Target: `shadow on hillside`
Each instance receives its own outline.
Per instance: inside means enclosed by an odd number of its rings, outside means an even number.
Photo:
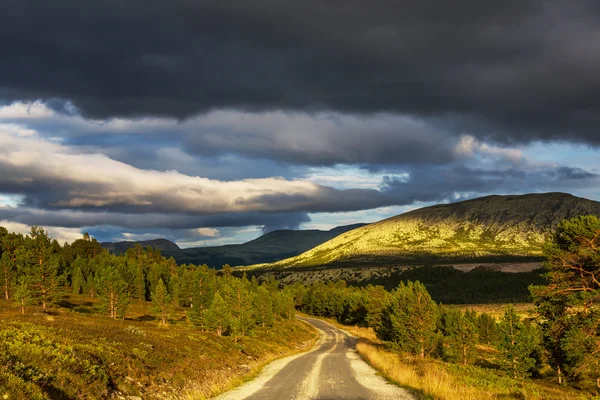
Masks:
[[[90,301],[86,301],[82,303],[74,303],[67,299],[63,299],[56,304],[63,308],[65,308],[84,314],[90,314],[94,312],[94,303]]]

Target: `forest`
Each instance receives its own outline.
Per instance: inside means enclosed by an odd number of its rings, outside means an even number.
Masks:
[[[437,303],[419,280],[402,280],[391,292],[380,286],[352,287],[343,281],[283,286],[273,279],[261,282],[254,277],[235,277],[227,264],[219,271],[204,266],[178,265],[172,258],[166,259],[156,250],[136,247],[119,256],[109,253],[87,234],[71,244],[60,245],[40,227],[33,227],[28,235],[14,234],[0,228],[1,257],[0,279],[4,304],[10,304],[14,312],[0,324],[0,388],[10,393],[27,390],[31,398],[52,398],[53,390],[64,390],[75,378],[62,376],[58,372],[36,366],[44,357],[44,352],[32,344],[47,340],[46,333],[31,321],[47,324],[66,310],[84,321],[133,321],[145,321],[162,328],[161,335],[175,328],[184,330],[188,340],[197,332],[203,335],[201,341],[223,340],[249,355],[244,346],[257,339],[288,329],[287,334],[278,338],[281,342],[307,340],[315,335],[295,319],[297,309],[312,316],[333,318],[343,325],[370,328],[388,351],[424,359],[431,358],[459,365],[490,369],[515,379],[544,378],[594,394],[600,393],[600,311],[597,306],[600,296],[600,219],[590,216],[562,222],[544,250],[547,259],[543,284],[529,286],[536,312],[521,316],[509,304],[499,322],[489,315]],[[97,393],[100,398],[116,390],[115,378],[88,352],[85,362],[67,358],[77,371],[90,374],[89,381],[104,380]],[[126,325],[125,331],[145,337],[148,325]],[[482,346],[492,356],[481,360]],[[57,343],[47,343],[53,349],[61,348]],[[92,376],[101,369],[103,378]],[[145,357],[149,351],[136,349]],[[76,353],[70,346],[67,352]],[[64,358],[67,354],[56,350]]]

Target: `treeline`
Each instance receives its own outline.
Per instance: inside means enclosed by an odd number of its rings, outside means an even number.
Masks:
[[[30,305],[39,305],[43,311],[64,305],[64,298],[67,293],[78,294],[99,299],[99,312],[113,319],[125,317],[132,302],[152,302],[151,312],[161,324],[167,325],[173,316],[174,307],[183,308],[190,323],[204,330],[237,337],[247,335],[256,325],[271,326],[277,316],[290,320],[295,316],[294,299],[289,289],[279,290],[277,282],[266,282],[259,285],[258,281],[233,277],[227,265],[221,273],[206,266],[178,265],[173,258],[165,259],[158,250],[137,247],[130,249],[123,255],[114,255],[103,249],[97,241],[86,234],[83,238],[62,246],[40,227],[33,227],[28,235],[10,233],[0,226],[0,280],[4,299],[9,300],[24,313]]]
[[[312,315],[336,318],[341,323],[372,327],[379,338],[387,342],[392,348],[422,357],[438,357],[463,364],[474,362],[477,343],[494,347],[498,352],[497,365],[515,377],[539,375],[545,364],[553,368],[559,383],[568,382],[577,385],[593,382],[600,389],[600,219],[594,216],[585,216],[562,222],[545,247],[544,253],[547,259],[544,276],[545,285],[533,285],[529,288],[536,307],[535,314],[525,320],[519,317],[511,305],[498,323],[490,315],[448,308],[435,302],[425,286],[418,281],[402,282],[389,293],[384,287],[369,285],[363,288],[347,287],[345,282],[316,283],[306,287],[299,284],[291,286],[297,307]]]
[[[422,267],[410,268],[394,274],[389,277],[372,279],[370,284],[383,286],[389,290],[393,290],[400,282],[419,281],[425,285],[434,300],[446,304],[511,303],[531,302],[531,297],[528,287],[533,284],[538,285],[544,283],[541,270],[514,273],[494,270],[486,267],[478,267],[466,272],[445,266],[433,266],[431,267]]]
[[[372,327],[379,338],[389,343],[393,349],[406,352],[423,357],[427,356],[436,357],[466,365],[475,362],[476,348],[478,344],[497,347],[501,355],[498,362],[514,376],[521,377],[536,374],[541,362],[541,331],[528,320],[522,320],[512,307],[508,307],[500,323],[487,313],[477,313],[471,310],[463,312],[455,308],[444,306],[433,301],[425,286],[418,281],[405,283],[401,282],[397,288],[388,293],[383,287],[370,285],[364,288],[348,287],[343,280],[338,282],[316,283],[306,287],[295,283],[292,288],[297,305],[302,311],[312,315],[335,318],[342,324]]]

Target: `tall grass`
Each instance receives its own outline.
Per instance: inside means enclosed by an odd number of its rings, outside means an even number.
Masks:
[[[505,399],[536,400],[565,400],[590,398],[585,393],[557,385],[544,379],[532,379],[518,380],[506,375],[498,370],[476,366],[464,366],[442,361],[437,359],[415,357],[390,351],[376,336],[371,328],[341,325],[334,320],[327,320],[359,338],[356,349],[362,358],[379,372],[385,378],[403,387],[415,390],[426,398],[445,400],[472,400]],[[496,351],[480,346],[479,351],[480,357],[485,358]]]

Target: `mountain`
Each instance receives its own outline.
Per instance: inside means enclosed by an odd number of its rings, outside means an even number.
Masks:
[[[368,266],[385,265],[394,266],[412,264],[429,264],[447,262],[493,262],[540,259],[543,244],[547,236],[561,220],[588,214],[600,215],[600,202],[593,201],[562,193],[537,194],[502,196],[495,195],[454,203],[437,205],[416,210],[403,214],[344,233],[300,255],[270,264],[255,265],[247,268],[277,269],[328,266]]]
[[[273,231],[246,243],[211,247],[204,247],[181,249],[175,244],[165,239],[160,239],[141,242],[128,242],[102,243],[102,246],[115,253],[121,253],[138,243],[144,247],[151,246],[160,249],[162,254],[168,257],[173,256],[179,264],[206,264],[214,268],[219,268],[225,264],[241,266],[259,263],[268,263],[295,256],[350,230],[361,227],[367,224],[354,224],[334,228],[328,231],[318,230],[279,230]]]
[[[158,249],[162,252],[176,252],[181,250],[176,244],[166,239],[152,239],[154,240],[138,241],[132,241],[110,242],[102,242],[101,246],[107,249],[111,252],[116,254],[120,254],[125,253],[127,249],[132,248],[136,245],[139,245],[145,248],[148,247],[152,247]]]

